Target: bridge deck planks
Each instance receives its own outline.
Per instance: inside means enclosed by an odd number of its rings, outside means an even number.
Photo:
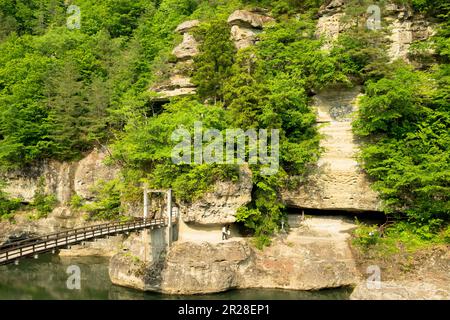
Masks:
[[[31,240],[35,240],[34,242],[30,242],[30,239],[9,244],[0,249],[0,265],[10,263],[20,258],[27,257],[47,252],[52,250],[70,245],[79,243],[83,241],[88,241],[108,235],[135,231],[143,229],[167,226],[167,219],[156,219],[150,220],[140,219],[136,219],[129,222],[103,224],[96,226],[91,226],[62,232],[35,238]]]

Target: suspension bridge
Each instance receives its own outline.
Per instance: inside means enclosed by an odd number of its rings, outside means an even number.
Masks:
[[[102,238],[108,236],[138,231],[145,229],[150,229],[166,227],[169,225],[169,218],[154,219],[142,218],[134,218],[126,221],[112,222],[72,229],[37,237],[29,238],[25,240],[12,242],[4,245],[0,247],[0,265],[12,263],[17,261],[22,258],[33,256],[47,252],[56,252],[57,249],[66,247],[87,241],[92,241],[98,238]],[[175,223],[176,217],[173,217],[171,223]]]

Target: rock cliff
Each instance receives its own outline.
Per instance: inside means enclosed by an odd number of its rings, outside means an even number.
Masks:
[[[6,221],[0,221],[0,244],[10,238],[14,238],[19,236],[36,235],[57,232],[66,229],[70,229],[94,223],[86,221],[83,213],[72,209],[69,204],[72,196],[76,194],[88,202],[94,200],[92,189],[97,182],[101,180],[108,181],[114,178],[118,173],[118,168],[105,165],[104,161],[107,155],[106,150],[93,150],[80,161],[65,163],[49,161],[28,170],[24,170],[6,173],[3,177],[7,182],[5,190],[10,196],[21,199],[25,202],[31,203],[42,178],[45,193],[55,195],[58,201],[58,205],[47,217],[36,220],[29,219],[27,212],[14,214],[14,223]]]
[[[235,216],[238,209],[251,201],[252,181],[252,175],[251,171],[247,165],[240,167],[239,180],[235,183],[228,181],[223,182],[219,180],[213,187],[213,191],[207,193],[197,200],[192,203],[181,203],[181,216],[184,222],[204,225],[213,224],[224,224],[236,222]]]
[[[193,67],[193,58],[199,53],[198,48],[199,44],[193,35],[193,30],[200,24],[200,20],[193,20],[189,21],[185,21],[178,26],[175,31],[176,32],[182,35],[182,41],[173,49],[172,54],[176,59],[176,63],[168,64],[169,72],[168,79],[159,82],[149,89],[152,91],[158,94],[154,99],[156,101],[166,101],[172,97],[192,95],[196,93],[196,88],[191,82],[189,75],[192,71]]]
[[[175,294],[194,294],[220,292],[235,288],[273,288],[303,290],[309,290],[356,285],[360,280],[347,241],[349,235],[347,231],[354,227],[353,224],[340,218],[313,218],[292,229],[290,233],[276,239],[272,245],[262,251],[255,249],[249,241],[243,238],[212,242],[194,241],[176,241],[162,260],[146,262],[141,253],[134,251],[135,257],[120,254],[112,258],[110,266],[110,275],[113,283],[144,290]]]
[[[359,87],[348,89],[336,87],[316,94],[313,107],[316,108],[319,131],[322,135],[321,146],[324,151],[317,165],[316,171],[296,190],[285,190],[282,195],[285,202],[288,206],[317,209],[347,210],[356,211],[381,211],[381,204],[376,193],[371,190],[370,182],[360,167],[356,159],[359,149],[358,142],[353,135],[351,126],[352,114],[357,111],[357,101],[361,91]],[[409,49],[412,43],[418,40],[425,40],[433,34],[432,24],[419,15],[413,14],[412,9],[402,5],[388,3],[381,9],[381,27],[388,30],[390,44],[388,54],[391,60],[402,59],[410,63]],[[346,19],[348,1],[342,0],[331,0],[321,7],[318,14],[319,17],[316,30],[317,36],[323,36],[326,41],[324,49],[330,49],[335,41],[342,32],[354,25],[359,18]],[[366,12],[360,22],[364,24],[368,16]]]
[[[363,282],[356,287],[350,297],[351,300],[450,300],[450,293],[448,283],[444,284],[415,281],[411,280],[409,281],[388,281],[382,282],[380,288],[376,288],[368,287],[366,282]]]
[[[59,205],[45,218],[34,220],[29,220],[27,212],[15,214],[15,222],[0,221],[0,244],[10,239],[19,237],[50,233],[96,223],[86,221],[83,213],[72,209],[69,204],[71,197],[76,194],[86,201],[95,201],[95,195],[91,189],[100,181],[108,181],[116,177],[119,173],[119,168],[105,165],[104,161],[108,152],[100,150],[94,150],[78,162],[69,163],[49,162],[28,172],[16,172],[10,173],[5,177],[8,182],[7,192],[12,196],[22,199],[26,202],[32,202],[40,180],[43,176],[46,193],[57,195]],[[251,171],[247,165],[242,165],[240,169],[239,178],[237,182],[225,181],[220,181],[215,184],[210,191],[194,202],[181,202],[175,205],[180,209],[181,218],[187,223],[197,225],[214,225],[234,222],[237,209],[251,201],[252,181]],[[73,248],[74,255],[112,255],[117,252],[117,240],[103,240],[98,243],[87,243]],[[141,203],[126,203],[127,214],[139,217],[143,216],[143,207]],[[151,202],[159,208],[151,208],[162,214],[160,208],[165,208],[165,204],[161,201]],[[101,252],[108,245],[114,248]]]
[[[258,39],[258,35],[262,30],[264,26],[276,20],[266,15],[254,12],[242,10],[237,10],[230,15],[228,19],[228,23],[231,27],[231,38],[235,44],[237,49],[243,49],[255,44]]]
[[[43,179],[43,184],[45,193],[55,195],[60,204],[65,204],[69,202],[73,194],[76,193],[87,200],[93,200],[93,195],[91,189],[94,184],[100,180],[108,181],[115,177],[118,173],[118,169],[104,164],[104,160],[107,155],[106,150],[96,150],[91,151],[85,158],[77,162],[68,162],[46,161],[34,167],[23,170],[6,173],[2,177],[7,183],[5,190],[11,197],[22,199],[25,202],[32,202],[34,196],[39,184],[40,179]]]
[[[380,6],[380,12],[381,28],[387,29],[388,33],[388,37],[391,42],[388,53],[391,60],[402,59],[410,63],[409,50],[413,42],[420,40],[425,40],[434,34],[433,24],[425,19],[422,15],[414,14],[412,9],[405,5],[397,4],[390,2]],[[320,8],[318,15],[317,36],[323,36],[326,41],[324,49],[329,49],[333,46],[333,41],[337,39],[340,34],[355,24],[358,18],[346,19],[346,12],[348,1],[344,0],[332,0]],[[360,23],[365,23],[369,15],[367,12],[361,17]]]
[[[408,62],[412,62],[409,52],[411,45],[416,41],[426,40],[435,33],[434,28],[432,23],[428,21],[421,15],[414,14],[411,9],[401,5],[391,3],[385,6],[385,19],[388,25],[389,25],[391,45],[388,52],[391,61],[398,59],[402,59]]]
[[[375,211],[380,210],[380,202],[375,192],[371,190],[369,181],[356,160],[357,153],[359,149],[358,143],[353,135],[351,123],[352,115],[357,109],[357,99],[360,94],[360,88],[356,87],[352,89],[336,88],[320,92],[314,98],[314,107],[317,113],[317,119],[320,134],[322,135],[321,146],[324,150],[317,164],[317,168],[300,187],[292,190],[285,190],[281,195],[287,206],[305,208],[336,210],[361,211]]]

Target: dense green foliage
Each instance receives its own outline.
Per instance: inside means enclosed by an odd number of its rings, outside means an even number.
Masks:
[[[434,217],[449,219],[450,205],[450,118],[448,102],[441,104],[441,89],[437,80],[432,78],[432,74],[421,73],[404,66],[399,66],[390,77],[367,84],[366,95],[361,100],[360,118],[355,124],[356,132],[362,136],[370,136],[370,141],[363,150],[362,155],[368,173],[378,181],[373,185],[382,194],[389,212],[405,212],[411,217],[417,219],[428,219]]]
[[[403,221],[386,226],[382,231],[376,225],[367,225],[359,223],[353,234],[353,244],[364,253],[374,257],[385,258],[400,253],[404,253],[409,254],[414,253],[419,250],[442,244],[450,244],[450,225],[443,229],[439,221],[432,221],[427,224],[420,224]]]
[[[21,200],[19,199],[14,199],[10,197],[7,193],[2,190],[5,186],[5,185],[1,180],[0,183],[0,219],[5,219],[11,217],[14,212],[21,207]]]
[[[284,217],[284,206],[279,198],[279,189],[284,186],[287,174],[301,176],[307,173],[308,166],[316,161],[319,155],[319,138],[314,125],[316,117],[309,106],[308,93],[315,89],[319,89],[330,84],[348,81],[346,77],[336,69],[334,60],[320,49],[321,42],[313,37],[314,25],[306,14],[302,20],[290,19],[267,29],[257,46],[240,52],[232,69],[233,73],[225,87],[225,103],[235,123],[244,130],[248,128],[275,128],[280,130],[280,169],[275,176],[265,176],[260,173],[260,168],[252,167],[254,185],[251,204],[239,211],[237,218],[258,235],[260,245],[266,244],[270,235],[279,228],[281,221]]]
[[[337,59],[337,65],[343,73],[348,74],[355,83],[363,83],[370,79],[378,79],[383,77],[389,68],[388,64],[389,60],[387,56],[388,42],[386,39],[386,28],[379,31],[370,31],[363,27],[354,27],[341,35],[338,39],[332,50],[331,55]]]
[[[58,202],[56,196],[53,194],[49,194],[45,192],[45,182],[43,178],[40,178],[31,205],[32,208],[36,209],[37,213],[37,218],[46,217],[56,206]]]
[[[164,1],[156,11],[153,2],[128,0],[116,1],[77,1],[82,13],[81,28],[70,30],[65,25],[69,14],[65,14],[66,6],[57,0],[47,6],[46,1],[1,1],[1,12],[11,24],[10,28],[4,31],[0,45],[0,166],[4,168],[20,167],[47,158],[69,160],[78,157],[83,152],[106,141],[115,129],[120,129],[127,121],[128,112],[142,112],[148,103],[146,91],[151,74],[151,63],[157,54],[172,41],[174,27],[195,8],[195,1]]]
[[[212,22],[207,25],[204,24],[196,33],[196,37],[200,42],[200,54],[195,57],[195,72],[193,78],[193,83],[197,85],[197,90],[199,95],[204,98],[211,98],[216,102],[223,99],[224,90],[223,86],[226,79],[230,77],[235,52],[235,48],[228,35],[229,25],[224,21],[218,20]]]
[[[366,95],[360,100],[360,108],[357,121],[354,122],[355,133],[363,138],[364,144],[361,154],[362,163],[367,172],[374,180],[373,186],[379,193],[384,201],[385,212],[396,217],[406,217],[406,221],[396,223],[387,229],[379,240],[367,238],[368,230],[361,226],[355,240],[357,244],[365,246],[370,245],[381,252],[386,251],[396,251],[399,246],[405,246],[411,250],[432,244],[446,241],[449,228],[450,212],[450,69],[449,61],[450,5],[445,1],[428,1],[424,0],[411,3],[416,9],[433,16],[440,22],[436,35],[428,41],[413,46],[412,55],[425,65],[420,72],[401,62],[393,63],[388,72],[384,71],[384,77],[372,79],[366,83],[365,90]],[[422,50],[422,56],[416,54]]]
[[[238,211],[237,220],[258,235],[258,245],[266,245],[285,217],[285,209],[280,199],[280,189],[286,187],[288,177],[297,176],[300,182],[320,156],[319,138],[310,99],[317,92],[335,85],[343,86],[362,85],[366,95],[362,98],[358,120],[354,123],[355,132],[365,141],[361,156],[365,169],[375,182],[374,186],[384,198],[387,213],[406,213],[419,230],[449,219],[449,182],[450,18],[448,0],[398,0],[437,20],[441,25],[434,38],[414,45],[415,55],[428,62],[419,71],[400,63],[388,64],[386,30],[368,31],[360,17],[366,10],[368,1],[354,1],[348,8],[348,17],[357,22],[339,37],[330,52],[323,50],[324,41],[315,36],[316,12],[323,0],[242,0],[220,1],[192,0],[80,0],[76,2],[52,0],[0,0],[0,170],[23,168],[45,159],[74,160],[96,146],[111,145],[111,161],[123,168],[120,176],[109,182],[100,182],[96,188],[97,202],[85,204],[74,195],[71,205],[88,211],[93,219],[111,219],[126,213],[125,203],[141,201],[142,182],[153,188],[173,188],[177,201],[193,201],[212,189],[216,181],[239,179],[237,164],[173,164],[171,157],[175,143],[171,138],[175,129],[183,128],[193,133],[195,122],[201,121],[204,129],[214,128],[224,135],[227,128],[280,129],[280,167],[276,175],[263,176],[260,165],[250,165],[253,179],[252,202]],[[171,49],[182,40],[173,32],[178,24],[191,18],[203,21],[194,34],[201,44],[194,65],[193,80],[199,93],[189,98],[173,99],[162,107],[154,102],[149,87],[167,78],[173,59]],[[237,8],[266,7],[277,20],[258,35],[260,41],[253,47],[237,51],[230,39],[226,17]],[[44,217],[55,204],[55,199],[39,190],[32,204]],[[81,29],[69,29],[65,23],[75,14],[66,12],[69,4],[78,5],[81,13]],[[7,200],[7,195],[0,193],[0,215],[9,214],[18,208],[18,200]]]
[[[359,119],[354,123],[355,133],[367,139],[361,155],[367,171],[376,181],[374,186],[383,197],[387,212],[404,212],[413,220],[425,223],[431,219],[450,220],[450,106],[448,91],[449,85],[449,64],[440,64],[427,71],[417,71],[401,63],[396,63],[385,77],[377,81],[369,81],[366,86],[366,94],[360,101]],[[446,54],[440,50],[438,54]]]
[[[124,215],[124,214],[120,199],[121,194],[121,190],[119,189],[119,185],[116,180],[112,180],[107,182],[103,181],[99,181],[95,188],[95,195],[98,201],[81,206],[81,203],[77,203],[77,200],[73,198],[72,199],[75,206],[79,206],[90,214],[89,218],[93,220],[109,220],[116,219]]]
[[[213,128],[220,130],[226,129],[228,124],[223,108],[219,106],[206,106],[197,101],[188,99],[183,99],[178,101],[174,101],[165,106],[165,112],[157,116],[138,120],[125,127],[123,137],[113,145],[113,155],[112,160],[125,165],[124,182],[134,185],[144,182],[154,188],[173,188],[175,195],[181,200],[192,200],[198,197],[211,188],[215,180],[236,177],[236,169],[232,166],[201,164],[203,165],[185,164],[176,165],[172,163],[172,150],[176,143],[171,140],[172,132],[181,127],[186,128],[193,135],[195,121],[202,121],[204,129]]]
[[[164,106],[164,113],[153,117],[138,116],[126,126],[122,136],[113,146],[113,160],[125,165],[124,183],[136,184],[136,180],[144,181],[151,187],[163,188],[172,187],[179,200],[192,201],[211,188],[215,180],[238,179],[235,165],[174,165],[171,161],[171,152],[175,143],[169,138],[175,129],[182,127],[192,132],[195,121],[201,121],[205,129],[213,128],[223,132],[228,128],[240,128],[244,130],[251,128],[280,129],[281,168],[276,176],[265,176],[260,173],[260,165],[252,165],[253,179],[253,202],[239,211],[238,219],[259,236],[262,243],[266,243],[269,235],[277,230],[284,215],[284,207],[279,198],[279,188],[284,186],[287,173],[294,175],[303,175],[307,173],[307,168],[317,160],[319,153],[317,132],[314,125],[315,117],[309,106],[309,93],[330,84],[349,81],[345,75],[337,69],[335,60],[320,50],[321,41],[314,38],[314,23],[309,15],[304,15],[303,20],[289,19],[268,29],[257,46],[235,54],[235,50],[223,21],[215,19],[201,25],[196,32],[196,37],[201,40],[200,53],[195,60],[194,81],[198,87],[198,97],[173,101]],[[203,104],[205,99],[209,101],[208,105]]]

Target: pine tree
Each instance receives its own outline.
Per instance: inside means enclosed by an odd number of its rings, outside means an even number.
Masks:
[[[200,48],[200,54],[195,59],[195,69],[193,81],[198,87],[198,92],[201,97],[213,99],[215,102],[223,99],[223,88],[224,82],[231,76],[231,67],[233,64],[235,48],[229,37],[230,29],[226,22],[222,21],[215,21],[206,24],[200,28],[196,35],[201,42]]]
[[[89,111],[86,104],[85,95],[85,88],[83,83],[77,65],[72,61],[68,60],[60,66],[49,80],[46,87],[47,101],[50,111],[50,115],[53,125],[53,131],[49,137],[56,143],[57,147],[55,151],[55,155],[62,158],[70,158],[78,154],[79,150],[87,150],[89,146],[85,132],[88,121]]]

